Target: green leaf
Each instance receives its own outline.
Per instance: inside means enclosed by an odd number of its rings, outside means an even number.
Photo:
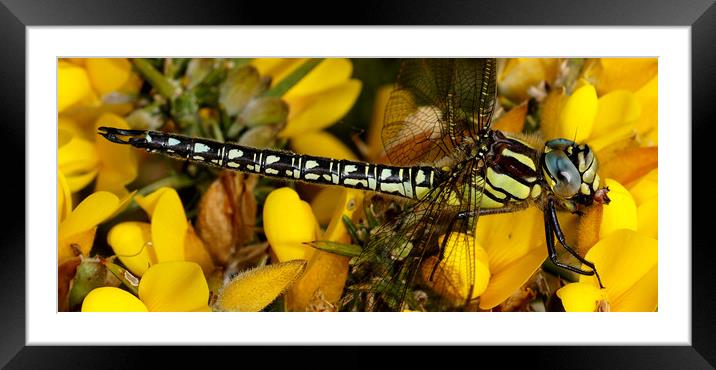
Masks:
[[[337,242],[329,241],[312,241],[314,242],[305,243],[317,249],[339,255],[349,257],[356,257],[360,255],[363,249],[360,246],[352,244],[346,244]]]
[[[323,61],[323,58],[312,58],[305,62],[294,71],[278,83],[269,89],[263,96],[276,97],[281,97],[301,80],[319,64]]]

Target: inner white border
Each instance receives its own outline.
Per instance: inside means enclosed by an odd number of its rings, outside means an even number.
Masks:
[[[74,344],[313,343],[467,343],[492,344],[691,344],[691,237],[690,200],[691,75],[690,27],[324,27],[27,27],[27,195],[27,344]],[[139,314],[56,313],[56,171],[56,82],[57,58],[61,56],[101,57],[106,56],[275,56],[279,57],[318,56],[389,57],[420,56],[486,57],[529,56],[533,57],[634,56],[659,56],[659,110],[660,152],[669,155],[660,155],[659,278],[659,313],[558,313],[161,313]]]

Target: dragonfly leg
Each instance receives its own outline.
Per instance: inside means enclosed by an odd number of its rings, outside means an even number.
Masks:
[[[560,243],[567,251],[581,262],[593,270],[586,273],[582,270],[578,273],[586,275],[594,275],[597,277],[600,288],[604,288],[599,275],[594,264],[583,257],[567,244],[565,237],[560,227],[553,201],[549,199],[545,217],[549,219],[549,221],[545,220],[545,222],[550,224],[552,231]]]
[[[443,240],[439,249],[438,258],[435,264],[432,269],[430,276],[430,281],[433,281],[434,275],[439,265],[442,261],[444,257],[444,253],[447,242],[450,236],[446,234],[443,238]],[[452,228],[455,222],[460,217],[459,213],[458,216],[453,218],[450,222],[447,229],[449,233]]]
[[[550,260],[557,266],[579,274],[590,276],[595,275],[597,277],[600,287],[604,288],[594,266],[594,264],[586,260],[580,256],[564,242],[564,236],[560,228],[557,220],[553,202],[550,200],[544,213],[545,232],[548,251]],[[591,268],[591,271],[586,271],[576,267],[560,262],[558,258],[554,241],[554,236],[556,235],[562,245],[568,252],[576,257],[581,262]]]

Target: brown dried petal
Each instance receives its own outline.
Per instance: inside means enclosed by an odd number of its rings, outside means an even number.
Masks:
[[[256,202],[252,192],[257,181],[255,177],[227,171],[212,183],[200,201],[197,223],[199,235],[204,242],[207,249],[216,263],[224,266],[236,247],[244,243],[252,238],[256,214]]]
[[[73,257],[66,260],[58,266],[58,309],[60,312],[69,311],[69,301],[68,297],[72,282],[75,277],[77,267],[81,261],[81,257]]]

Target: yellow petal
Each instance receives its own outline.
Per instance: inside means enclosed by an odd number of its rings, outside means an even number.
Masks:
[[[492,129],[507,132],[517,133],[522,132],[524,125],[527,112],[528,104],[524,103],[513,108],[492,124]]]
[[[67,260],[76,256],[75,250],[78,248],[82,256],[89,256],[89,254],[93,245],[97,227],[91,227],[91,228],[62,239],[58,241],[58,264],[62,264]]]
[[[636,91],[656,75],[658,68],[658,60],[655,58],[601,58],[600,62],[602,69],[598,78],[597,89],[600,95],[619,89],[625,89],[631,91]]]
[[[151,264],[157,263],[156,256],[151,241],[151,228],[150,224],[142,222],[123,222],[112,227],[107,236],[108,243],[124,265],[136,276],[141,277]]]
[[[631,230],[620,230],[603,239],[590,249],[585,258],[594,263],[600,275],[607,292],[612,311],[636,310],[641,311],[654,311],[657,306],[657,254],[658,244],[657,240]],[[597,286],[596,278],[592,276],[580,276],[580,281]]]
[[[92,180],[97,176],[98,170],[93,170],[84,174],[72,175],[67,175],[67,182],[68,186],[72,192],[77,192],[83,189],[92,182]]]
[[[589,283],[578,282],[569,284],[557,290],[556,294],[561,300],[566,312],[594,312],[597,310],[598,302],[605,299],[603,292],[597,287]]]
[[[313,248],[302,244],[316,240],[316,231],[317,225],[309,204],[301,200],[296,192],[290,188],[284,187],[271,192],[265,201],[263,213],[264,231],[270,245],[280,262],[297,259],[309,260],[313,252]]]
[[[383,85],[377,90],[373,107],[373,112],[371,116],[371,121],[367,141],[369,159],[374,160],[380,157],[380,156],[384,151],[382,139],[382,131],[384,122],[385,110],[389,98],[393,89],[393,85]]]
[[[559,60],[555,58],[511,58],[507,62],[502,72],[498,78],[498,83],[500,94],[508,97],[512,100],[518,103],[529,98],[528,91],[529,87],[537,85],[544,80],[550,82],[554,80],[559,66]]]
[[[96,143],[97,152],[101,163],[96,186],[97,191],[101,190],[110,191],[121,197],[127,194],[125,186],[135,179],[138,171],[137,167],[138,165],[134,150],[130,146],[124,145],[117,145],[106,140],[98,140]],[[114,114],[103,114],[97,121],[95,125],[95,130],[100,126],[109,126],[124,129],[130,128],[124,119]]]
[[[296,135],[291,138],[291,147],[294,152],[298,153],[330,158],[340,159],[357,160],[356,156],[352,152],[347,146],[330,133],[323,131],[316,131],[303,133]]]
[[[609,148],[597,153],[600,160],[599,166],[600,176],[607,178],[612,178],[623,184],[628,184],[646,175],[651,171],[657,168],[658,164],[658,147],[630,147],[613,151]],[[591,141],[589,146],[594,148]]]
[[[203,272],[207,277],[215,268],[210,255],[205,247],[203,242],[190,224],[185,240],[185,260],[188,261],[197,263],[201,267]]]
[[[500,270],[496,272],[490,264],[492,273],[488,287],[480,297],[479,307],[482,309],[491,309],[503,302],[508,298],[519,288],[526,283],[529,279],[540,267],[547,257],[547,250],[543,241],[541,244],[535,243],[535,247],[530,249],[524,254],[507,265],[501,266]]]
[[[91,182],[97,172],[99,161],[94,143],[75,135],[64,127],[58,129],[59,140],[62,144],[58,149],[58,167],[65,175],[72,192],[80,190],[90,182]]]
[[[443,258],[433,276],[433,271],[437,258],[433,256],[421,266],[421,272],[422,278],[431,288],[458,303],[466,302],[468,298],[474,299],[481,295],[486,289],[490,280],[489,259],[486,251],[469,235],[457,233],[450,233],[445,248]],[[442,243],[444,236],[440,236],[438,243]],[[472,292],[469,291],[472,284]],[[470,267],[475,268],[472,272]]]
[[[188,228],[188,224],[182,203],[177,193],[173,188],[169,191],[165,191],[158,199],[151,218],[151,230],[153,245],[155,249],[158,262],[180,261],[184,260],[184,244],[186,235]]]
[[[288,120],[286,126],[278,135],[282,137],[290,137],[301,133],[320,130],[334,123],[343,117],[350,109],[353,105],[359,94],[361,89],[361,82],[357,80],[350,80],[346,82],[329,89],[323,90],[315,94],[299,96],[285,99],[290,108]]]
[[[260,75],[271,77],[273,86],[292,72],[307,60],[307,58],[256,58],[251,61],[251,64],[258,70]]]
[[[577,142],[581,142],[590,137],[593,129],[594,122],[598,108],[598,102],[596,90],[592,85],[587,84],[575,90],[572,95],[568,98],[559,116],[559,130],[557,137],[564,138],[570,138]]]
[[[652,170],[646,175],[640,178],[629,190],[638,206],[651,199],[658,196],[658,168]]]
[[[480,245],[487,251],[490,262],[490,270],[493,275],[500,273],[515,261],[520,259],[541,244],[544,244],[544,234],[543,215],[537,207],[531,207],[525,210],[513,213],[497,214],[479,218],[477,225],[476,238]]]
[[[634,200],[629,192],[619,183],[612,179],[605,179],[605,184],[609,189],[608,197],[612,200],[609,204],[603,207],[602,220],[600,230],[600,239],[604,238],[616,231],[622,229],[637,230],[637,209]]]
[[[165,262],[153,265],[146,271],[139,283],[139,297],[146,305],[150,312],[184,312],[200,310],[208,303],[209,293],[207,282],[199,265],[193,262],[175,261],[173,262]]]
[[[266,307],[295,282],[304,272],[307,264],[305,260],[293,260],[287,262],[251,269],[236,276],[219,291],[216,306],[221,311],[257,312]]]
[[[336,208],[336,204],[339,204],[340,200],[343,195],[344,189],[337,187],[326,187],[321,189],[311,202],[311,207],[316,219],[319,224],[324,225],[328,224],[330,222]]]
[[[652,140],[644,142],[647,145],[657,145],[658,121],[658,76],[654,76],[651,80],[635,93],[635,95],[641,107],[641,115],[636,125],[637,131],[645,138],[649,138]]]
[[[62,60],[66,61],[79,66],[85,66],[85,62],[86,58],[62,58]]]
[[[639,232],[658,240],[658,197],[654,197],[649,200],[644,201],[638,208],[637,211],[638,222],[637,229]]]
[[[324,295],[324,300],[332,304],[336,304],[340,298],[348,275],[350,258],[323,251],[315,250],[312,254],[303,277],[297,281],[286,296],[286,308],[291,311],[304,311],[318,290]],[[360,215],[363,201],[363,192],[351,189],[342,189],[341,196],[334,205],[333,215],[325,232],[321,235],[320,240],[344,243],[350,243],[351,239],[342,220],[344,216],[355,222]]]
[[[619,312],[653,312],[657,309],[658,303],[658,269],[656,265],[647,272],[625,292],[610,303],[612,307],[612,311]]]
[[[84,299],[81,310],[83,312],[148,312],[147,307],[136,297],[127,291],[114,287],[101,287],[92,290]]]
[[[344,222],[342,221],[343,217],[356,221],[359,212],[362,208],[364,193],[361,191],[353,189],[342,189],[341,196],[334,205],[333,215],[330,223],[321,237],[321,240],[325,240],[344,243],[350,243],[350,236],[347,231]]]
[[[176,190],[168,187],[162,187],[145,196],[139,195],[135,196],[135,200],[138,204],[149,216],[151,218],[154,212],[154,210],[159,200],[166,192],[171,192]]]
[[[544,101],[540,110],[540,128],[545,138],[550,139],[558,138],[560,134],[560,116],[564,106],[566,103],[568,98],[565,94],[563,87],[562,89],[556,89],[550,92]]]
[[[591,136],[596,138],[602,135],[610,133],[617,129],[628,127],[633,128],[641,115],[641,108],[634,94],[625,90],[618,90],[609,93],[598,99],[598,108],[594,123],[594,127]]]
[[[126,58],[88,58],[85,62],[88,75],[93,87],[101,96],[113,92],[118,91],[129,82],[132,75],[132,65]]]
[[[119,200],[114,194],[106,192],[97,192],[92,194],[82,201],[72,213],[59,225],[58,238],[60,240],[90,229],[102,222],[108,217],[113,214],[119,204]]]
[[[70,189],[66,179],[62,171],[58,171],[58,224],[62,222],[71,212],[73,204],[72,203],[72,197]]]
[[[315,94],[327,89],[332,88],[350,79],[352,71],[352,64],[350,60],[345,58],[326,58],[319,64],[284,95],[284,98],[288,99],[294,97]]]
[[[92,97],[93,93],[90,84],[89,78],[84,68],[73,64],[60,61],[58,65],[58,112],[62,112],[69,107],[86,100]]]

